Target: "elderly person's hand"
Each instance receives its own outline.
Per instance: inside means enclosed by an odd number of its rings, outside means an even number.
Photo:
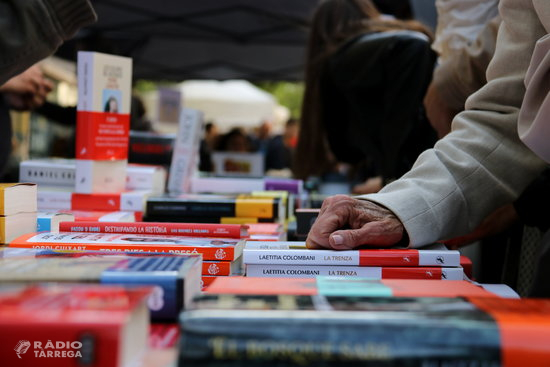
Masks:
[[[337,195],[328,198],[324,201],[317,219],[311,229],[306,242],[308,248],[326,248],[338,250],[349,250],[361,245],[383,246],[388,247],[401,241],[406,234],[402,223],[391,211],[372,202],[352,198],[345,195]]]

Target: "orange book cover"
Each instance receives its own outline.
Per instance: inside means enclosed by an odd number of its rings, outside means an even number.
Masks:
[[[24,235],[10,242],[10,247],[79,251],[86,250],[120,252],[141,252],[187,254],[202,254],[204,260],[233,261],[241,256],[243,245],[243,240],[218,238],[204,238],[171,236],[127,234],[64,232],[58,233],[43,232]]]
[[[546,367],[550,365],[550,299],[510,299],[472,298],[468,297],[469,301],[493,317],[497,323],[500,331],[502,366],[515,366]]]

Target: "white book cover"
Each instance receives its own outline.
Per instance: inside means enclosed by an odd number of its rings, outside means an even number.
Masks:
[[[43,187],[39,186],[37,193],[37,203],[39,211],[64,210],[70,210],[72,201],[72,189],[68,188],[54,187]]]
[[[75,184],[74,191],[78,193],[105,193],[120,192],[125,190],[126,184],[127,160],[89,160],[77,159],[75,169]]]
[[[340,251],[319,249],[307,249],[305,243],[300,241],[277,242],[247,241],[243,253],[243,263],[248,264],[329,265],[372,266],[423,266],[456,267],[460,265],[460,252],[453,250],[448,250],[443,244],[437,244],[421,249],[365,249]]]
[[[155,165],[128,164],[127,173],[126,190],[149,190],[156,194],[162,194],[165,190],[167,173],[165,168],[161,166]]]
[[[178,132],[174,145],[167,190],[172,194],[189,193],[191,186],[191,179],[196,176],[198,171],[199,149],[203,126],[203,116],[202,112],[194,109],[185,108],[181,110]]]
[[[212,152],[212,160],[214,167],[214,174],[221,176],[260,177],[264,176],[264,155],[261,153],[249,153],[227,152]]]
[[[247,178],[225,177],[195,177],[191,179],[191,193],[232,193],[237,194],[256,191],[262,191],[265,187],[265,183],[263,178]]]
[[[46,212],[42,211],[37,213],[37,227],[36,232],[48,231],[53,232],[58,232],[59,227],[59,223],[65,221],[74,221],[75,218],[73,214],[62,212]]]
[[[49,159],[43,159],[27,160],[20,162],[19,171],[19,182],[30,182],[42,185],[52,185],[70,187],[74,187],[75,183],[75,161],[70,159],[51,158]]]
[[[49,158],[41,159],[25,160],[20,163],[20,182],[32,182],[39,185],[50,186],[61,186],[74,189],[77,160],[73,159]],[[127,164],[125,190],[150,190],[156,193],[163,193],[165,189],[167,172],[163,166],[157,165],[133,164]],[[111,172],[120,172],[123,168],[124,162],[116,160],[114,164],[107,161],[99,161],[95,165],[93,160],[79,160],[79,165],[92,165],[84,170],[88,169]],[[106,181],[111,178],[105,176],[102,183],[100,178],[102,175],[98,172],[95,178],[101,181],[95,185],[109,185]],[[91,180],[87,180],[85,175],[80,181],[83,186],[86,184],[90,185]]]
[[[425,279],[448,280],[464,280],[463,268],[459,267],[385,267],[356,266],[308,265],[293,265],[253,264],[246,264],[246,276],[253,277],[308,278],[313,278],[319,276],[358,277],[365,277],[375,279]]]
[[[120,211],[136,211],[143,212],[145,211],[146,201],[148,197],[153,193],[148,190],[132,190],[134,191],[129,191],[121,193],[120,202]]]

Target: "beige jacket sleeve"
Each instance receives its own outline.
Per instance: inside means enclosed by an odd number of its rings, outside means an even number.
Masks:
[[[62,42],[74,36],[78,29],[95,22],[96,16],[88,0],[0,0],[0,86],[13,76],[18,74],[37,62],[53,53]]]
[[[453,52],[452,57],[447,58],[434,70],[433,83],[442,99],[444,100],[449,108],[454,111],[462,111],[464,108],[464,103],[467,98],[486,83],[486,70],[490,61],[493,56],[495,48],[497,34],[500,22],[500,16],[497,16],[490,21],[486,25],[473,42],[469,45]]]
[[[487,70],[488,83],[466,101],[466,110],[455,117],[452,132],[436,144],[434,148],[423,153],[409,173],[386,187],[379,193],[361,197],[378,203],[392,210],[403,223],[410,239],[410,245],[416,247],[444,238],[450,238],[470,232],[491,212],[498,207],[514,200],[545,166],[544,162],[525,146],[519,139],[517,131],[518,114],[525,91],[524,79],[536,41],[545,35],[550,27],[550,2],[546,0],[502,0],[500,6],[502,21],[499,31],[495,55]]]

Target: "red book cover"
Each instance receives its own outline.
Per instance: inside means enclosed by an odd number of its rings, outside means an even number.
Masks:
[[[80,221],[76,222],[62,222],[59,229],[60,232],[79,232],[102,233],[148,234],[195,237],[212,237],[233,238],[237,239],[246,237],[247,233],[246,226],[234,224],[218,224],[184,223],[143,222],[135,223],[101,222],[87,221],[89,222]]]
[[[12,241],[9,247],[80,251],[85,250],[119,252],[142,252],[184,254],[202,254],[204,260],[232,261],[237,259],[242,253],[243,244],[242,240],[235,239],[183,237],[177,236],[144,235],[134,234],[122,234],[66,232],[57,233],[47,232],[41,232],[24,235]]]
[[[147,347],[149,323],[149,316],[146,303],[150,288],[125,289],[117,286],[68,285],[44,286],[29,285],[31,286],[5,286],[0,289],[0,343],[0,360],[4,366],[74,367],[79,366],[102,367],[120,367],[138,362],[143,351]]]
[[[240,261],[203,261],[202,266],[202,275],[221,276],[228,276],[240,274],[241,270],[240,269],[240,265],[241,265]]]
[[[96,193],[92,194],[72,193],[72,199],[71,208],[74,210],[107,211],[118,211],[121,207],[120,203],[121,199],[120,193]]]
[[[462,280],[451,280],[443,282],[438,280],[396,279],[386,279],[378,280],[359,278],[335,278],[330,281],[341,285],[341,289],[347,288],[350,284],[364,289],[371,286],[388,288],[386,294],[397,297],[459,297],[463,296],[482,297],[499,297],[470,282]],[[219,277],[208,287],[208,293],[223,294],[241,294],[274,295],[284,294],[291,295],[314,295],[319,294],[318,283],[315,278],[272,278],[250,277]]]
[[[444,245],[436,244],[418,249],[364,249],[340,251],[324,249],[307,249],[305,242],[295,241],[266,242],[260,241],[247,241],[244,251],[243,260],[245,264],[311,265],[367,266],[382,266],[405,267],[431,266],[452,267],[459,266],[460,252],[453,250],[448,250]]]

